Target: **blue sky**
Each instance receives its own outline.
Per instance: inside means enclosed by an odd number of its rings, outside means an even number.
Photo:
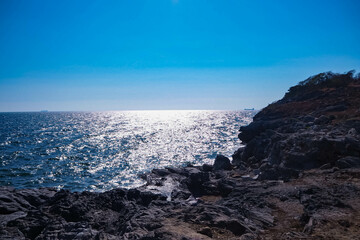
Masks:
[[[1,0],[0,8],[0,111],[77,110],[96,110],[199,109],[241,109],[249,107],[261,108],[282,97],[288,88],[311,75],[325,71],[343,72],[353,69],[360,70],[360,2],[343,0],[260,1],[163,0],[149,1],[136,0],[120,1],[69,1]]]

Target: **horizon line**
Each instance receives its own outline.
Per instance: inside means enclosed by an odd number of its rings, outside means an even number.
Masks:
[[[260,109],[249,109],[246,108],[242,109],[143,109],[139,110],[135,109],[125,110],[33,110],[21,111],[23,110],[17,111],[0,111],[0,113],[41,113],[60,112],[132,112],[161,111],[257,111]]]

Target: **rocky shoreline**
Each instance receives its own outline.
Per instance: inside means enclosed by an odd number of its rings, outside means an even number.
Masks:
[[[246,146],[235,152],[231,161],[225,156],[218,155],[213,165],[193,166],[189,165],[182,168],[155,169],[150,173],[142,176],[148,183],[137,189],[116,189],[102,193],[59,191],[52,189],[16,189],[9,187],[0,187],[0,239],[173,239],[359,239],[360,229],[360,78],[351,72],[343,74],[323,73],[312,77],[291,88],[284,98],[268,106],[258,113],[250,125],[242,128],[239,137]]]

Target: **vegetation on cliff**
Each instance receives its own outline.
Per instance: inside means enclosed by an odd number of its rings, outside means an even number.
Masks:
[[[332,116],[336,118],[344,119],[357,118],[359,117],[360,96],[360,74],[355,75],[355,71],[351,71],[342,74],[338,73],[326,72],[318,74],[300,82],[298,85],[291,87],[282,99],[271,104],[258,113],[254,118],[255,120],[261,118],[274,118],[296,116],[311,114],[312,116],[317,117],[323,115]]]

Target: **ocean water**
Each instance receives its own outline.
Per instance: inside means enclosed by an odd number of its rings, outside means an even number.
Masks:
[[[73,191],[103,191],[118,187],[135,187],[144,183],[138,175],[154,168],[161,168],[167,166],[182,166],[188,163],[197,165],[205,163],[213,163],[217,154],[223,154],[230,157],[240,145],[240,141],[237,136],[240,126],[249,124],[255,112],[251,111],[120,111],[116,112],[49,112],[15,113],[0,113],[0,184],[20,188],[52,187],[69,189]]]

